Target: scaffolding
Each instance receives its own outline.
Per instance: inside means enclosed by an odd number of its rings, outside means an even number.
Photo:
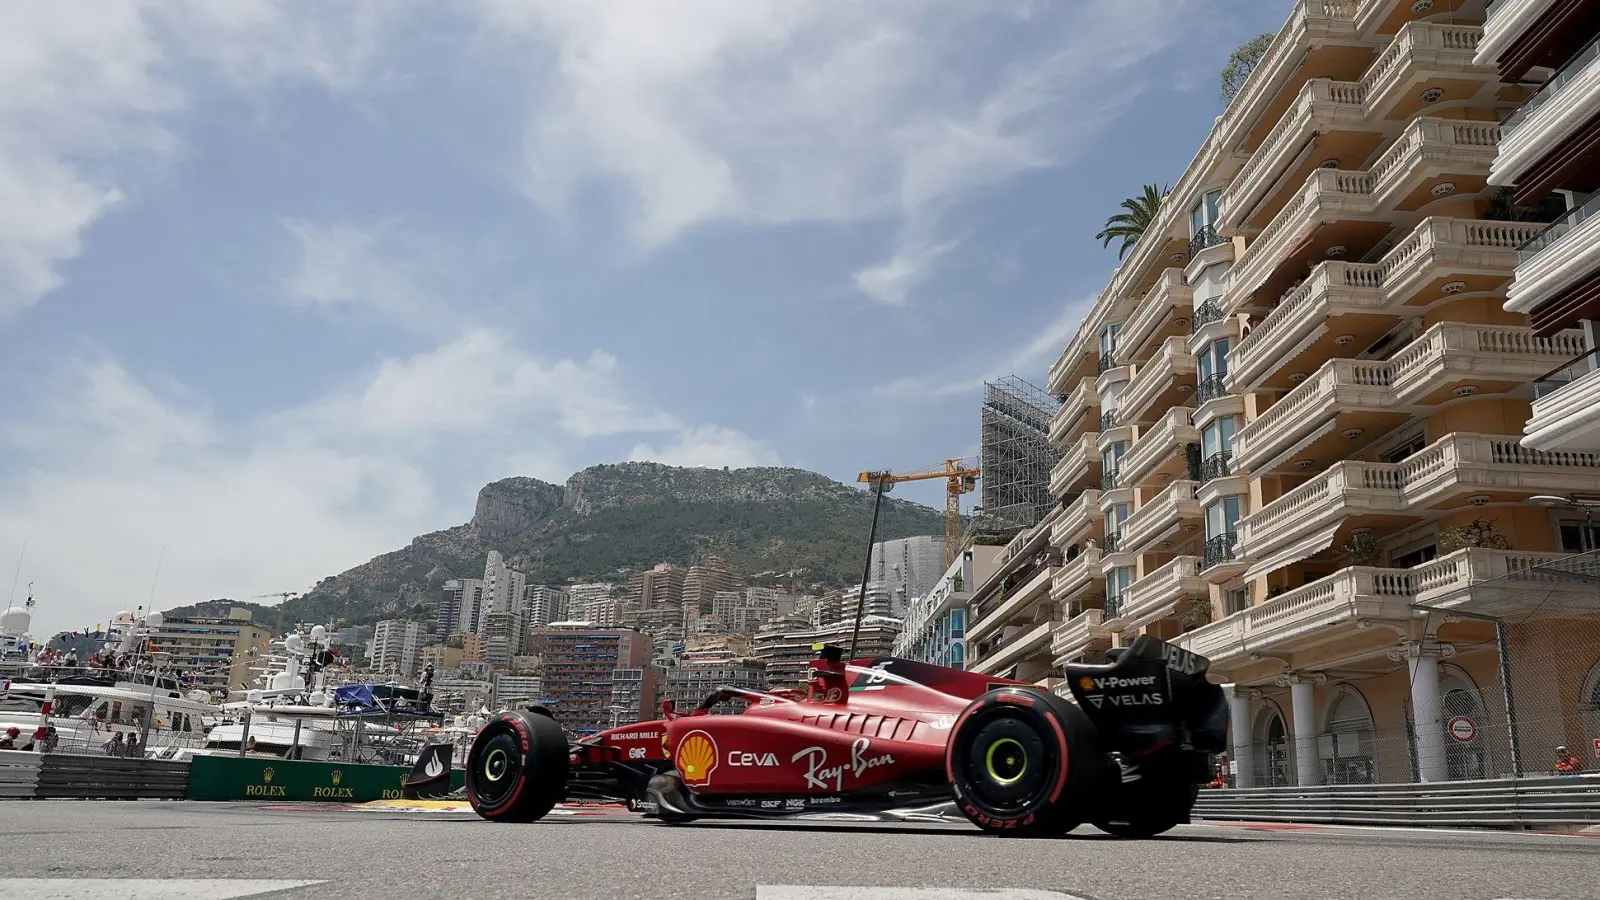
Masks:
[[[1010,532],[1031,527],[1041,521],[1055,503],[1049,491],[1050,473],[1064,452],[1048,442],[1050,426],[1059,404],[1047,391],[1013,375],[985,384],[981,418],[980,463],[981,475],[981,513],[974,525],[979,531]]]

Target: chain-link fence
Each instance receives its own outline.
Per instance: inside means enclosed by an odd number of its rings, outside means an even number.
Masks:
[[[1545,562],[1475,584],[1462,594],[1419,604],[1433,622],[1441,619],[1440,634],[1475,623],[1494,632],[1497,662],[1494,690],[1482,692],[1483,709],[1460,708],[1461,700],[1445,690],[1439,698],[1446,745],[1483,746],[1483,754],[1495,774],[1528,775],[1600,771],[1600,550]]]

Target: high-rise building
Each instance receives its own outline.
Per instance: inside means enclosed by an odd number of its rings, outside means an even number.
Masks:
[[[687,663],[665,671],[664,699],[672,700],[680,712],[691,711],[713,691],[722,686],[761,691],[766,689],[765,667],[759,660],[712,660],[703,658],[694,664]],[[740,702],[728,702],[713,708],[714,713],[738,712],[746,706]]]
[[[750,655],[764,664],[768,684],[773,687],[797,687],[806,683],[809,660],[816,658],[815,643],[830,643],[849,650],[854,630],[854,622],[841,622],[818,629],[798,620],[788,619],[771,623],[760,630],[750,644]],[[861,624],[856,640],[854,659],[866,659],[890,654],[901,629],[900,620],[868,616]]]
[[[197,688],[224,692],[241,689],[251,680],[251,667],[257,656],[251,650],[263,651],[273,636],[266,626],[253,621],[248,610],[234,607],[225,617],[167,617],[152,638],[151,645],[168,654],[170,664],[193,675]]]
[[[613,691],[617,670],[641,670],[649,665],[653,648],[649,636],[633,630],[596,628],[585,623],[559,624],[532,631],[533,648],[541,660],[541,675],[544,698],[560,724],[569,731],[581,735],[608,728],[613,718]],[[626,714],[637,716],[654,702],[654,698],[641,696],[641,706]],[[643,685],[646,681],[642,672],[638,681]]]
[[[1582,334],[1582,353],[1536,380],[1530,418],[1525,426],[1521,446],[1538,451],[1600,451],[1600,376],[1594,351],[1600,343],[1600,157],[1595,151],[1600,136],[1600,12],[1593,0],[1543,2],[1502,0],[1492,8],[1474,63],[1496,67],[1501,81],[1524,85],[1531,95],[1501,122],[1501,137],[1488,182],[1503,191],[1514,208],[1535,211],[1537,218],[1556,217],[1550,226],[1518,249],[1514,279],[1506,290],[1505,310],[1528,317],[1537,334],[1551,339]],[[1590,530],[1573,526],[1565,549],[1600,547]]]
[[[522,653],[526,629],[520,612],[507,611],[486,613],[481,634],[483,650],[483,659],[493,669],[511,669],[512,658]]]
[[[588,583],[573,585],[568,590],[568,621],[585,621],[611,628],[617,620],[616,603],[616,586],[609,583]]]
[[[445,582],[435,622],[434,633],[441,635],[475,631],[481,614],[485,583],[480,579],[452,579]]]
[[[991,577],[1002,547],[976,545],[965,550],[927,594],[911,601],[903,621],[903,630],[897,639],[893,652],[894,656],[960,669],[966,666],[966,629],[969,612],[968,605],[974,587]]]
[[[1492,622],[1417,615],[1417,604],[1467,603],[1489,579],[1593,544],[1573,496],[1600,488],[1600,464],[1592,453],[1544,452],[1522,444],[1524,422],[1533,447],[1555,447],[1558,388],[1529,384],[1594,346],[1568,313],[1584,309],[1597,220],[1578,210],[1559,221],[1537,202],[1557,188],[1581,211],[1594,184],[1592,92],[1575,88],[1592,73],[1593,16],[1537,26],[1539,15],[1593,11],[1593,0],[1497,0],[1485,23],[1482,3],[1299,2],[1050,369],[1049,392],[1063,400],[1048,435],[1065,453],[1050,475],[1057,510],[1003,552],[992,591],[975,590],[967,636],[971,669],[1053,684],[1064,664],[1153,633],[1210,658],[1212,679],[1232,683],[1233,762],[1238,786],[1450,779],[1509,774],[1481,724],[1473,741],[1452,739],[1445,721],[1492,722],[1500,658]],[[1555,65],[1569,65],[1541,88],[1525,83]]]
[[[900,605],[928,593],[947,568],[945,536],[936,536],[919,536],[876,543],[871,550],[870,580],[886,585]]]
[[[529,585],[524,588],[521,608],[525,626],[529,628],[544,627],[552,622],[563,621],[569,618],[570,595],[567,589],[549,585]]]
[[[491,550],[487,555],[483,585],[483,596],[475,630],[482,631],[486,623],[486,616],[492,613],[510,612],[520,607],[526,585],[526,576],[521,572],[510,568],[499,551]]]
[[[740,590],[744,582],[720,557],[713,555],[690,567],[684,577],[682,588],[682,603],[686,607],[709,613],[714,594],[720,591]]]
[[[649,570],[634,575],[630,579],[625,601],[637,603],[639,610],[661,605],[681,606],[683,601],[683,589],[686,572],[682,567],[667,563],[661,563]]]
[[[421,622],[401,620],[385,620],[377,623],[374,633],[373,648],[370,657],[372,669],[377,672],[409,677],[418,673],[422,646],[423,626]]]

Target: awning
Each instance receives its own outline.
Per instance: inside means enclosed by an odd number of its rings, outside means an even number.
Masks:
[[[1244,574],[1244,580],[1252,580],[1303,560],[1323,551],[1331,546],[1342,523],[1342,520],[1284,547],[1254,563]]]

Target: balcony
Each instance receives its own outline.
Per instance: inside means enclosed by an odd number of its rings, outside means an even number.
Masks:
[[[1474,61],[1478,65],[1486,67],[1493,66],[1503,52],[1510,48],[1511,44],[1528,31],[1553,4],[1553,0],[1488,0],[1485,4],[1486,20],[1483,29],[1484,35],[1476,51]]]
[[[1197,334],[1206,326],[1214,322],[1221,322],[1227,314],[1219,299],[1212,299],[1206,301],[1194,310],[1190,330],[1191,335]]]
[[[1541,376],[1535,383],[1535,396],[1531,417],[1525,426],[1521,445],[1534,449],[1550,451],[1563,450],[1573,451],[1600,450],[1600,367],[1596,366],[1597,351],[1589,351],[1572,359],[1562,366]]]
[[[1189,352],[1186,337],[1172,336],[1166,339],[1150,361],[1140,366],[1124,392],[1119,409],[1122,420],[1131,423],[1145,420],[1147,410],[1163,411],[1174,406],[1188,393],[1194,391],[1196,360]]]
[[[1331,526],[1362,524],[1355,520],[1376,517],[1394,520],[1427,516],[1430,507],[1457,500],[1463,493],[1483,498],[1482,503],[1522,502],[1532,493],[1600,492],[1600,453],[1529,450],[1509,436],[1451,433],[1399,463],[1340,462],[1239,522],[1240,553],[1256,559]]]
[[[1539,231],[1518,248],[1515,278],[1507,292],[1505,310],[1531,315],[1537,327],[1544,318],[1558,319],[1573,304],[1552,302],[1572,293],[1585,294],[1581,287],[1587,288],[1600,270],[1600,192],[1585,203]],[[1546,315],[1558,307],[1563,308],[1554,316]]]
[[[1096,644],[1111,641],[1111,632],[1103,627],[1104,613],[1101,609],[1087,609],[1071,619],[1056,626],[1051,636],[1051,652],[1054,658],[1053,665],[1060,666],[1078,659]]]
[[[1068,447],[1061,459],[1052,469],[1049,487],[1053,496],[1063,497],[1092,486],[1098,481],[1101,459],[1098,447],[1099,432],[1089,432],[1082,435]]]
[[[1066,509],[1063,514],[1052,526],[1050,541],[1052,545],[1063,550],[1077,543],[1091,533],[1092,526],[1103,521],[1104,516],[1099,506],[1099,490],[1089,489],[1083,491]]]
[[[1292,81],[1297,73],[1327,68],[1330,62],[1314,58],[1341,53],[1339,42],[1354,43],[1358,37],[1354,19],[1357,4],[1352,0],[1299,0],[1284,27],[1273,39],[1240,92],[1228,106],[1218,130],[1218,142],[1227,148],[1260,146],[1261,142],[1253,142],[1247,139],[1270,116],[1276,100],[1286,89],[1297,90]]]
[[[1285,255],[1308,239],[1324,225],[1364,219],[1374,221],[1368,230],[1381,235],[1380,215],[1373,201],[1374,183],[1369,173],[1324,169],[1313,172],[1262,233],[1250,243],[1231,271],[1224,305],[1231,312],[1238,312],[1284,260]]]
[[[1102,561],[1102,552],[1096,548],[1089,548],[1082,551],[1077,557],[1065,561],[1064,565],[1058,569],[1051,584],[1050,593],[1051,600],[1064,608],[1086,590],[1093,588],[1097,589],[1101,579]]]
[[[1133,630],[1151,622],[1171,616],[1180,612],[1179,606],[1184,600],[1209,598],[1209,584],[1199,576],[1201,559],[1194,556],[1178,556],[1169,562],[1133,582],[1123,594],[1114,619],[1106,621],[1106,629],[1116,631]]]
[[[1187,249],[1188,255],[1191,259],[1206,249],[1215,246],[1225,243],[1226,239],[1220,235],[1214,226],[1207,225],[1191,237]]]
[[[1048,440],[1058,446],[1066,446],[1071,443],[1082,433],[1079,429],[1094,430],[1094,425],[1098,422],[1100,401],[1095,377],[1084,377],[1066,398],[1052,420]]]
[[[1052,566],[1039,566],[1035,572],[1002,596],[1000,602],[981,614],[974,608],[967,630],[967,639],[970,643],[988,636],[1001,626],[1028,615],[1039,603],[1050,601],[1050,591],[1054,578],[1063,568]]]
[[[1195,498],[1196,483],[1192,481],[1176,481],[1147,501],[1124,521],[1120,529],[1118,552],[1144,553],[1154,544],[1179,533],[1188,521],[1191,531],[1198,531],[1203,512],[1201,505]]]
[[[984,656],[971,664],[970,670],[979,674],[996,675],[1042,651],[1048,651],[1054,622],[1046,621],[1020,630]]]
[[[1502,153],[1495,162],[1490,182],[1497,185],[1516,184],[1540,158],[1582,129],[1593,117],[1594,111],[1600,104],[1600,41],[1596,41],[1554,75],[1505,122]]]
[[[1235,435],[1234,448],[1240,467],[1257,473],[1275,469],[1288,454],[1311,462],[1310,468],[1350,456],[1351,445],[1344,432],[1360,428],[1369,439],[1377,437],[1414,415],[1423,413],[1466,390],[1474,394],[1492,394],[1512,391],[1582,350],[1582,332],[1566,331],[1548,338],[1537,337],[1531,328],[1441,322],[1428,330],[1386,362],[1334,358]]]
[[[1180,318],[1188,317],[1192,308],[1192,291],[1186,283],[1181,269],[1169,268],[1163,270],[1155,285],[1144,298],[1139,301],[1118,335],[1118,348],[1132,359],[1144,358],[1145,345],[1153,338],[1159,338],[1173,329],[1168,323]]]
[[[1335,355],[1335,345],[1352,347],[1346,353],[1358,352],[1391,327],[1405,305],[1425,289],[1438,285],[1440,292],[1493,292],[1516,267],[1515,250],[1544,228],[1536,223],[1526,223],[1428,218],[1377,263],[1367,264],[1332,261],[1320,263],[1302,283],[1288,294],[1232,351],[1229,384],[1236,394],[1267,388],[1287,389],[1294,383],[1289,366],[1305,354],[1319,362]]]
[[[1219,573],[1222,581],[1229,580],[1235,575],[1244,570],[1244,563],[1238,552],[1238,537],[1236,532],[1230,531],[1209,537],[1205,542],[1202,559],[1202,572],[1209,577],[1215,568],[1229,569],[1227,573]]]
[[[1444,607],[1470,596],[1471,585],[1556,559],[1561,555],[1470,548],[1447,555],[1413,569],[1347,567],[1329,576],[1256,605],[1178,638],[1176,643],[1211,660],[1218,675],[1230,674],[1257,654],[1281,655],[1309,650],[1334,641],[1347,640],[1360,631],[1360,620],[1388,620],[1397,624],[1414,619],[1413,603],[1424,600]],[[1392,633],[1383,633],[1380,640],[1393,641]]]
[[[1191,423],[1191,410],[1185,407],[1171,407],[1166,414],[1133,442],[1120,462],[1118,478],[1114,486],[1148,486],[1160,482],[1163,475],[1169,480],[1182,477],[1187,473],[1187,460],[1183,447],[1188,444],[1199,443],[1199,431]]]
[[[1483,35],[1482,27],[1429,22],[1410,22],[1402,28],[1374,62],[1360,81],[1367,118],[1407,119],[1430,105],[1480,99],[1480,92],[1498,88],[1498,76],[1494,69],[1475,65],[1474,56]]]
[[[1261,202],[1303,152],[1307,144],[1325,134],[1342,131],[1362,131],[1367,129],[1363,92],[1359,84],[1317,79],[1304,83],[1295,100],[1219,198],[1219,226],[1229,233],[1243,225],[1252,209]],[[1351,159],[1365,158],[1375,148],[1380,137],[1375,133],[1367,136],[1361,147],[1353,147],[1344,155]]]
[[[1499,151],[1501,128],[1495,123],[1420,117],[1409,121],[1395,141],[1369,169],[1374,185],[1374,201],[1379,208],[1413,212],[1443,196],[1481,192],[1486,184],[1489,170]],[[1447,190],[1441,187],[1445,182],[1452,186]]]

